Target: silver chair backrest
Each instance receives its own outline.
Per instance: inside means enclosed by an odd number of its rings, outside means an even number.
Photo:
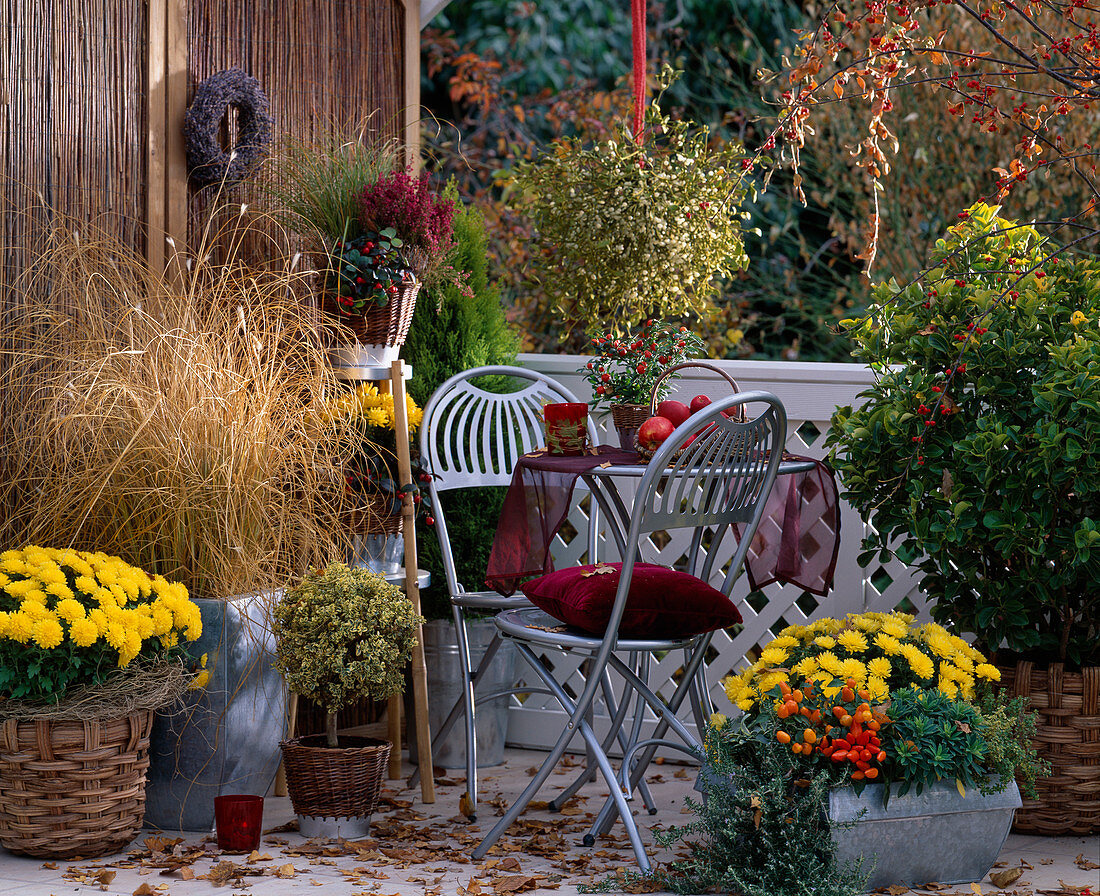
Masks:
[[[509,485],[514,467],[520,457],[545,445],[542,406],[548,402],[577,402],[571,392],[541,373],[512,366],[486,366],[466,371],[448,379],[433,394],[424,411],[420,434],[421,460],[432,474],[434,491],[481,486]],[[473,382],[487,376],[507,377],[524,383],[516,392],[490,392]],[[589,437],[594,434],[589,420]]]
[[[738,525],[739,542],[722,589],[728,593],[738,575],[778,471],[786,435],[786,413],[778,398],[766,392],[748,392],[721,399],[689,419],[658,449],[641,482],[635,502],[628,550],[636,548],[642,533],[691,527],[695,532],[688,559],[689,568],[702,579],[709,580],[717,550],[701,551],[704,528],[710,528],[710,545],[714,548],[734,524]],[[766,405],[764,411],[745,422],[729,419],[721,413],[750,403]],[[691,438],[691,442],[685,449],[680,447]]]

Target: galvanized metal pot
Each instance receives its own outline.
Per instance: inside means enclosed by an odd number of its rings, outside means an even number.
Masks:
[[[187,648],[196,661],[205,653],[210,677],[206,688],[190,692],[186,702],[169,713],[158,713],[152,729],[150,748],[151,761],[146,792],[145,826],[172,831],[211,831],[214,824],[214,797],[224,794],[266,795],[280,764],[279,742],[286,738],[287,692],[282,678],[274,666],[275,641],[268,620],[269,608],[278,595],[267,593],[217,600],[197,598],[204,628],[201,637]]]
[[[460,696],[464,676],[454,624],[447,620],[431,620],[423,626],[424,648],[429,696],[429,721],[432,732],[438,731]],[[478,768],[503,764],[510,697],[506,695],[476,704],[475,735]],[[515,683],[515,645],[504,639],[478,687],[478,693],[490,693],[506,689]],[[445,768],[465,768],[465,735],[461,716],[446,738],[433,746],[433,764]],[[467,621],[472,661],[475,669],[496,631],[495,623],[491,620]],[[417,760],[417,745],[414,724],[407,725],[408,753],[414,765]]]
[[[858,797],[850,786],[830,790],[828,811],[838,849],[838,862],[842,865],[862,857],[876,864],[865,887],[869,890],[892,885],[914,885],[932,882],[951,884],[980,881],[990,869],[1004,846],[1016,811],[1021,805],[1020,793],[1014,780],[1002,793],[984,796],[974,787],[961,797],[954,782],[941,781],[917,795],[914,790],[903,796],[892,795],[886,808],[882,806],[883,784],[868,785]]]

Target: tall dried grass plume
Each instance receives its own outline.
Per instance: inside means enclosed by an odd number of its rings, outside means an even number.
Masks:
[[[0,545],[44,544],[105,551],[150,571],[183,582],[193,596],[218,598],[281,587],[308,569],[345,556],[343,467],[359,438],[350,427],[323,410],[339,387],[325,361],[311,307],[299,298],[309,286],[286,255],[259,270],[235,259],[233,248],[260,229],[243,207],[231,223],[238,233],[205,233],[202,246],[230,247],[176,256],[167,276],[150,270],[132,251],[84,223],[55,219],[36,256],[17,281],[4,285],[0,359]]]

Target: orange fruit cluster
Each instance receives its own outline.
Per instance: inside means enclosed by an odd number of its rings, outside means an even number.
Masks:
[[[874,780],[879,777],[881,764],[886,758],[878,734],[882,726],[890,721],[884,713],[871,709],[869,691],[857,688],[856,680],[848,678],[835,701],[828,699],[824,692],[807,682],[800,688],[792,689],[785,681],[778,686],[783,700],[776,713],[781,720],[793,719],[795,724],[786,726],[776,733],[778,742],[788,745],[793,753],[809,756],[816,752],[836,763],[848,762],[853,768],[850,777],[854,780]]]

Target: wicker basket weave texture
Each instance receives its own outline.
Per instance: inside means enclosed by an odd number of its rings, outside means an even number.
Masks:
[[[1023,798],[1023,806],[1016,814],[1014,830],[1045,835],[1091,834],[1100,832],[1100,667],[1087,667],[1081,672],[1067,672],[1062,664],[1051,664],[1047,669],[1037,668],[1030,662],[1019,662],[1013,667],[1000,666],[1001,684],[1014,696],[1025,696],[1038,715],[1038,727],[1034,742],[1040,758],[1051,763],[1051,775],[1037,780],[1038,799]]]
[[[404,345],[414,312],[416,300],[422,284],[418,281],[404,282],[396,297],[385,307],[375,306],[362,315],[343,315],[332,302],[332,297],[326,294],[324,300],[324,308],[331,318],[338,321],[353,332],[358,342],[363,345],[375,345],[398,346]]]
[[[146,774],[149,763],[149,737],[154,713],[147,709],[118,719],[71,721],[9,719],[0,724],[0,845],[11,852],[35,857],[58,859],[92,858],[119,852],[137,836],[143,826]]]
[[[383,780],[386,773],[391,746],[389,742],[369,738],[340,736],[341,747],[326,747],[324,734],[286,740],[281,744],[288,791],[295,813],[299,815],[320,818],[358,818],[370,816],[377,806]]]

